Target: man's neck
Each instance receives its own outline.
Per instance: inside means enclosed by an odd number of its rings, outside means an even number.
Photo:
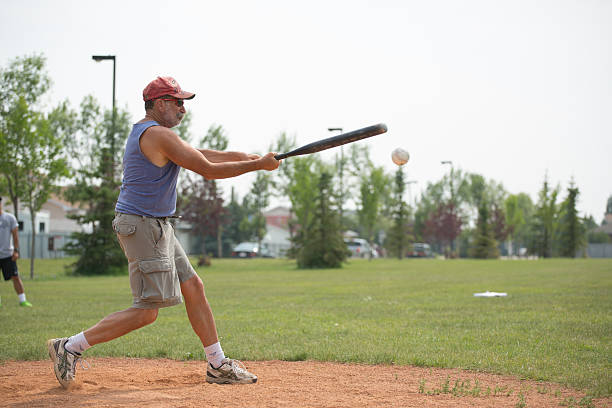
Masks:
[[[157,117],[154,112],[149,113],[148,111],[145,115],[145,117],[140,121],[137,123],[141,123],[149,121],[154,121],[161,124],[160,118]]]

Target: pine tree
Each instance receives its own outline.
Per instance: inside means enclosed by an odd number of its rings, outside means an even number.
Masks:
[[[70,202],[83,204],[86,208],[86,213],[68,216],[84,226],[89,226],[92,230],[85,232],[76,232],[72,234],[73,241],[63,248],[68,254],[78,256],[78,260],[72,265],[73,273],[82,275],[127,274],[127,262],[112,227],[112,221],[115,215],[115,205],[119,194],[120,178],[120,164],[123,148],[114,150],[111,146],[123,146],[131,127],[128,112],[118,109],[114,119],[112,112],[107,110],[100,119],[100,109],[96,101],[90,97],[86,97],[81,105],[82,111],[79,118],[80,130],[71,149],[72,157],[80,163],[76,172],[75,183],[66,190],[64,195]]]
[[[407,206],[403,199],[403,195],[406,186],[403,168],[399,167],[395,174],[394,193],[392,216],[393,220],[393,225],[390,230],[384,244],[391,254],[399,259],[403,258],[412,238],[408,223],[408,217],[409,215]]]
[[[550,189],[546,175],[543,186],[539,194],[539,198],[530,228],[531,230],[531,241],[529,244],[529,251],[536,254],[541,257],[547,258],[552,256],[552,246],[554,238],[554,229],[557,216],[557,206],[556,202],[558,193],[558,187],[552,190]]]
[[[585,242],[584,233],[584,227],[579,218],[576,207],[579,191],[572,181],[570,186],[567,190],[568,194],[567,198],[562,202],[561,207],[559,223],[559,255],[565,257],[574,258],[578,250],[584,246]]]
[[[298,268],[339,268],[346,259],[349,252],[343,240],[341,227],[338,213],[332,207],[331,197],[333,193],[330,187],[332,177],[329,173],[324,171],[320,176],[318,186],[318,192],[314,200],[315,205],[314,210],[314,215],[309,224],[300,236],[302,241],[300,244],[301,249],[297,255]]]
[[[491,225],[489,205],[485,199],[480,203],[479,210],[479,214],[475,233],[476,235],[473,243],[469,251],[470,256],[474,258],[487,259],[499,257],[499,251],[497,247],[497,242],[494,237],[494,232]]]

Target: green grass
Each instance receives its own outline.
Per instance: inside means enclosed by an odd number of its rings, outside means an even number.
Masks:
[[[247,360],[307,360],[396,364],[458,368],[513,375],[524,378],[554,382],[585,390],[595,396],[612,396],[612,260],[471,261],[467,260],[353,260],[341,270],[298,270],[290,260],[213,260],[213,267],[198,269],[214,311],[223,349],[232,357]],[[127,276],[86,278],[63,276],[65,260],[37,260],[37,278],[32,282],[28,277],[28,259],[20,264],[28,298],[34,305],[33,309],[19,309],[11,284],[0,285],[0,360],[13,359],[29,360],[46,358],[44,343],[47,338],[73,334],[87,328],[109,313],[129,307],[132,300]],[[158,320],[154,324],[109,343],[98,345],[87,352],[88,356],[167,357],[177,359],[204,359],[205,355],[181,305],[161,310]],[[487,291],[509,292],[507,298],[475,298],[472,293]]]

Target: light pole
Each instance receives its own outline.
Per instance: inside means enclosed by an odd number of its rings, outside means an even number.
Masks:
[[[339,202],[340,224],[342,227],[343,223],[343,202],[344,198],[343,181],[344,156],[343,153],[343,146],[341,146],[340,172],[340,198]],[[330,127],[327,131],[333,132],[338,131],[341,135],[343,132],[343,128],[339,127]]]
[[[116,66],[116,56],[112,55],[103,56],[101,55],[93,55],[92,59],[98,62],[105,60],[113,60],[113,73],[112,108],[111,136],[110,145],[111,143],[111,162],[110,171],[114,180],[114,169],[115,147],[115,90]]]
[[[441,164],[446,164],[450,165],[450,185],[451,201],[453,204],[454,206],[454,197],[453,178],[453,165],[452,161],[448,160],[449,161],[441,161]]]

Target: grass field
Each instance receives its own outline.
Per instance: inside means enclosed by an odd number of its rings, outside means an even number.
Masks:
[[[595,396],[612,396],[612,260],[591,259],[522,261],[416,260],[353,260],[341,270],[297,270],[294,262],[286,260],[229,260],[213,260],[213,267],[197,269],[205,283],[209,300],[215,314],[223,348],[231,357],[247,360],[318,360],[462,368],[555,382],[584,390]],[[29,279],[28,259],[19,263],[29,299],[35,306],[31,309],[19,308],[10,282],[0,286],[0,359],[34,360],[47,358],[44,342],[47,338],[70,335],[87,328],[109,313],[129,307],[131,296],[127,276],[86,278],[64,276],[65,260],[37,260],[37,278],[33,281]],[[204,353],[181,306],[163,309],[154,324],[109,343],[96,346],[87,352],[87,356],[167,357],[175,359],[205,359]],[[507,298],[476,298],[473,293],[487,291],[508,292]]]

